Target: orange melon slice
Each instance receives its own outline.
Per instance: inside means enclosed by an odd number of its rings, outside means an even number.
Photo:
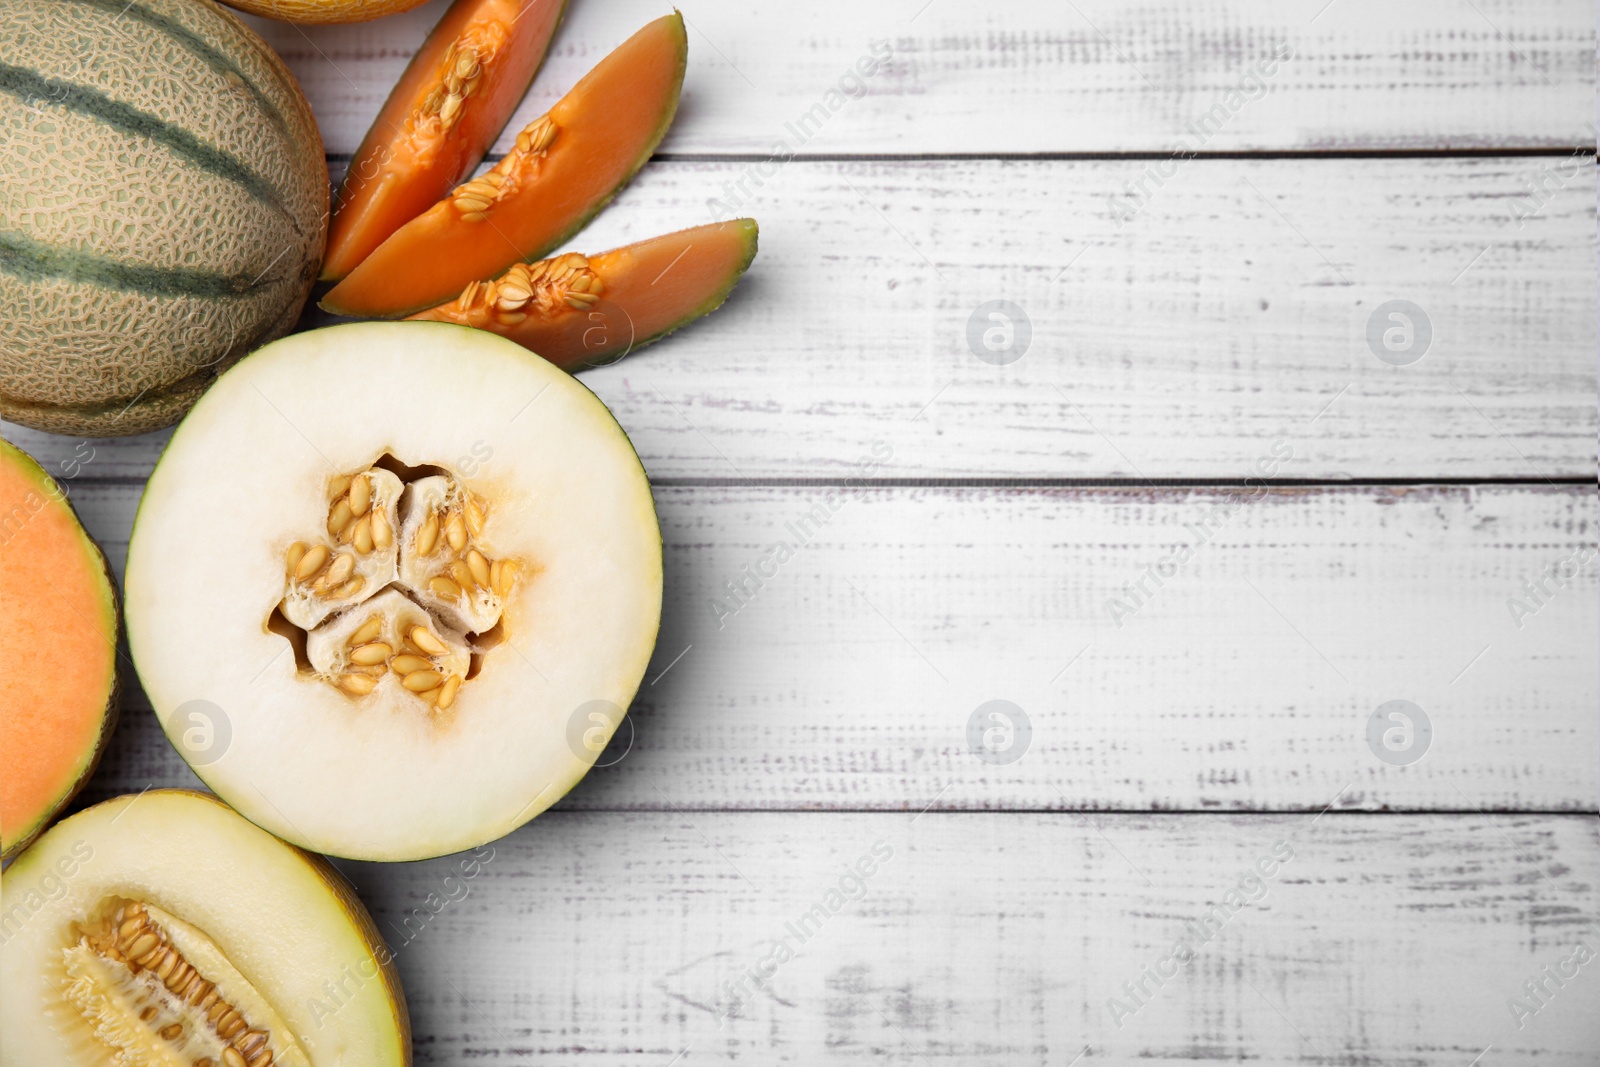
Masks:
[[[357,151],[336,196],[322,280],[340,280],[395,231],[428,208],[473,172],[527,91],[562,16],[567,0],[456,0],[410,62]]]
[[[644,27],[594,68],[546,114],[519,133],[515,149],[490,171],[462,186],[389,237],[322,299],[322,308],[340,315],[396,318],[432,307],[460,292],[471,281],[497,276],[514,263],[539,258],[569,239],[625,185],[652,154],[675,114],[686,66],[687,42],[682,17],[675,12]]]
[[[757,253],[758,226],[754,219],[740,219],[697,227],[632,244],[590,257],[573,252],[531,264],[517,264],[497,280],[471,283],[456,300],[411,317],[415,319],[450,322],[488,330],[516,342],[568,371],[613,361],[720,307]]]
[[[0,439],[0,677],[5,678],[6,696],[0,715],[0,850],[7,859],[31,841],[77,792],[93,770],[115,723],[118,696],[117,649],[119,622],[117,598],[103,554],[82,527],[60,487],[31,457]]]

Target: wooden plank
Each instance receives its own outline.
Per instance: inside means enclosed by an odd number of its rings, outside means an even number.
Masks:
[[[1595,1002],[1599,847],[1594,820],[1586,817],[1372,816],[1281,817],[872,814],[667,814],[551,813],[489,849],[428,863],[357,866],[353,875],[398,959],[410,1004],[418,1064],[571,1062],[617,1064],[1050,1063],[1367,1063],[1449,1067],[1526,1063],[1591,1065],[1600,1037]],[[1569,964],[1561,987],[1549,978],[1584,944],[1589,962]],[[1527,980],[1546,981],[1545,1003],[1527,1001]],[[1519,997],[1538,1014],[1514,1016],[1508,1003]]]
[[[878,439],[895,449],[878,477],[1245,478],[1279,438],[1295,450],[1277,475],[1292,478],[1589,478],[1595,470],[1595,189],[1593,168],[1556,158],[1212,160],[1191,162],[1123,224],[1108,205],[1145,164],[1127,161],[792,162],[742,206],[763,221],[762,249],[751,274],[714,318],[611,367],[585,373],[585,380],[616,411],[655,478],[848,477]],[[706,201],[743,172],[739,163],[673,163],[652,166],[577,243],[590,252],[710,218]],[[95,477],[145,477],[166,434],[92,444],[7,428],[7,435],[57,471],[82,467]],[[1395,299],[1419,304],[1433,331],[1425,355],[1405,367],[1379,360],[1367,337],[1391,324],[1377,309]],[[979,359],[986,301],[1012,301],[1032,322],[1029,346],[1005,366]]]
[[[976,489],[658,488],[667,573],[663,636],[632,716],[599,768],[563,803],[590,809],[920,809],[1320,810],[1324,808],[1596,811],[1596,644],[1600,639],[1595,492],[1589,487],[1353,488],[1250,490]],[[136,696],[90,796],[191,781]],[[73,498],[119,569],[138,493],[136,486],[81,484]],[[1388,763],[1368,741],[1370,719],[1391,700],[1414,701],[1431,723],[1431,740],[1412,734],[1410,764]],[[1012,701],[1029,723],[1027,737],[988,717],[990,700]],[[1544,583],[1535,600],[1523,582]]]
[[[836,0],[797,4],[769,0],[756,4],[704,4],[690,10],[690,63],[681,115],[662,148],[677,153],[771,153],[777,142],[806,153],[997,153],[1170,151],[1177,144],[1204,151],[1593,145],[1595,11],[1577,0],[1463,3],[1422,0],[1400,5],[1374,0],[1233,0],[1197,8],[1180,0],[990,5],[914,0],[875,5]],[[353,152],[418,43],[446,7],[442,0],[405,15],[350,27],[303,28],[254,20],[299,77],[317,113],[330,152]],[[653,0],[573,2],[545,69],[513,122],[511,133],[543,112],[626,35],[665,9]]]

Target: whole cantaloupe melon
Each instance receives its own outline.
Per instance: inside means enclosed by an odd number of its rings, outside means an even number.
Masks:
[[[292,328],[321,266],[330,191],[321,140],[309,108],[287,67],[250,28],[208,0],[5,0],[0,3],[0,416],[42,430],[96,436],[140,433],[176,422],[213,379],[241,356]]]

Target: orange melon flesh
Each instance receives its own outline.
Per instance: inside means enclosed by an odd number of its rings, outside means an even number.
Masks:
[[[83,529],[57,484],[27,454],[0,440],[0,677],[5,679],[5,701],[0,716],[0,847],[7,858],[27,844],[77,791],[92,772],[115,721],[117,691],[116,646],[118,631],[117,599],[102,554]]]
[[[340,280],[401,226],[425,211],[476,168],[520,102],[543,60],[567,0],[457,0],[435,27],[407,67],[354,156],[335,201],[322,280]],[[478,68],[459,108],[447,122],[440,112],[440,102],[463,83],[457,64]]]
[[[547,269],[530,286],[514,268],[496,283],[471,285],[454,301],[415,315],[412,319],[450,322],[485,329],[514,341],[568,371],[615,360],[718,308],[752,261],[757,249],[758,227],[754,219],[741,219],[693,228],[632,244],[590,257],[568,254],[546,262],[574,270],[563,280],[553,280]],[[587,271],[600,281],[598,300],[571,297],[570,279],[584,272],[577,262],[587,259]],[[530,293],[527,303],[518,303],[523,292]]]
[[[489,172],[499,191],[487,208],[471,198],[464,207],[460,188],[394,233],[322,299],[322,308],[340,315],[395,318],[433,307],[459,293],[470,281],[497,276],[512,264],[541,257],[573,236],[645,163],[667,129],[675,112],[686,67],[687,42],[682,17],[677,12],[648,24],[595,67],[543,117],[524,130],[517,148]]]

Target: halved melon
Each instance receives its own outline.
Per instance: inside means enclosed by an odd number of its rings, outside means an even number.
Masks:
[[[687,43],[682,17],[675,12],[644,27],[592,70],[546,114],[520,132],[514,150],[490,171],[466,184],[391,235],[322,300],[321,307],[336,314],[373,317],[399,317],[432,307],[456,295],[471,281],[497,276],[512,264],[541,257],[570,238],[628,182],[648,158],[665,133],[676,110],[686,65]]]
[[[423,212],[474,171],[525,94],[544,57],[567,0],[456,0],[415,54],[358,149],[335,197],[322,280],[340,280],[397,229]]]
[[[132,535],[125,583],[130,644],[143,685],[174,746],[217,793],[256,823],[305,848],[363,860],[410,860],[454,852],[502,836],[553,804],[583,776],[599,753],[594,744],[573,744],[572,723],[590,729],[593,707],[614,708],[613,730],[636,691],[654,646],[661,609],[661,542],[648,481],[625,434],[598,398],[557,367],[492,334],[443,323],[354,323],[298,334],[265,347],[222,376],[180,426],[148,483]],[[189,751],[183,708],[194,700],[226,719],[231,740],[224,751]]]
[[[0,1063],[57,1067],[194,1067],[403,1067],[411,1062],[408,1015],[390,953],[352,890],[328,863],[282,843],[207,795],[183,790],[159,790],[110,800],[74,815],[40,838],[2,877],[5,937],[0,940]]]
[[[119,619],[116,592],[103,554],[82,527],[59,485],[29,456],[0,439],[0,678],[5,678],[5,702],[0,714],[0,841],[7,859],[27,844],[76,793],[93,771],[116,721],[118,695],[117,646]]]
[[[511,339],[568,371],[615,360],[718,308],[754,259],[759,229],[754,219],[740,219],[697,227],[635,243],[590,257],[573,252],[531,264],[518,264],[496,281],[470,284],[457,300],[411,317],[420,320],[453,322],[488,330]]]

